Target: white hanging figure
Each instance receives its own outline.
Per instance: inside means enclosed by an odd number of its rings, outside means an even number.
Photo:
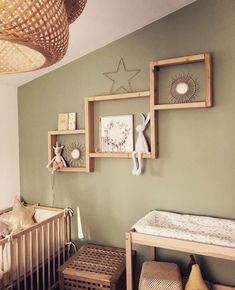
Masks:
[[[51,163],[52,165],[51,173],[54,174],[55,171],[62,168],[67,167],[66,163],[62,156],[61,157],[62,149],[65,147],[63,146],[59,146],[58,142],[56,142],[56,146],[53,146],[55,156],[53,158],[46,167],[49,168],[51,167]]]
[[[135,151],[133,151],[132,156],[134,166],[132,172],[133,175],[138,176],[141,174],[142,168],[142,154],[144,153],[148,153],[149,151],[148,143],[147,142],[145,137],[143,133],[146,128],[147,125],[150,120],[150,111],[145,119],[145,117],[141,112],[140,116],[141,115],[143,119],[143,124],[140,124],[136,126],[136,130],[138,133],[138,135],[135,146]],[[138,164],[137,162],[138,159]]]

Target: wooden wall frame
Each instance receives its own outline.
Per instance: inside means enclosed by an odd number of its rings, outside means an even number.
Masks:
[[[126,152],[122,153],[116,152],[95,152],[94,143],[94,104],[97,102],[104,101],[129,99],[144,98],[150,98],[150,108],[149,108],[151,116],[150,129],[150,152],[143,155],[143,158],[148,158],[155,159],[157,154],[156,153],[156,142],[155,144],[156,136],[156,132],[155,123],[156,125],[154,106],[151,107],[152,101],[151,103],[150,91],[144,91],[138,92],[110,95],[96,96],[85,97],[85,114],[86,118],[85,122],[86,134],[86,141],[88,154],[90,158],[98,158],[102,157],[111,158],[132,158],[132,152]]]
[[[143,154],[143,158],[153,159],[157,158],[159,153],[158,138],[158,110],[177,109],[202,108],[207,108],[212,107],[212,57],[210,53],[199,54],[179,57],[159,60],[150,62],[150,91],[144,91],[110,95],[90,96],[85,98],[85,129],[69,131],[48,131],[48,162],[54,157],[53,147],[57,139],[57,135],[85,134],[86,158],[86,167],[74,168],[69,167],[58,170],[58,171],[69,172],[94,172],[94,158],[132,158],[132,152],[95,152],[94,143],[94,105],[96,102],[107,101],[112,101],[128,99],[149,98],[150,126],[150,152]],[[205,101],[185,103],[159,104],[158,101],[158,71],[162,67],[185,64],[197,63],[201,61],[204,65],[205,85]]]
[[[198,108],[207,108],[212,106],[212,57],[210,53],[205,53],[201,54],[180,57],[167,59],[158,60],[150,62],[150,92],[151,98],[153,102],[152,106],[154,106],[155,110],[177,109]],[[186,64],[197,63],[202,61],[204,64],[205,91],[205,101],[199,102],[184,103],[164,104],[158,104],[158,76],[160,68],[168,66]]]
[[[54,154],[53,146],[57,145],[56,144],[58,134],[59,135],[74,135],[85,134],[85,140],[86,156],[86,160],[85,167],[68,167],[60,169],[59,169],[56,171],[63,172],[93,172],[94,170],[93,164],[93,160],[90,159],[87,148],[87,137],[86,130],[84,129],[78,129],[80,130],[75,130],[55,131],[49,131],[48,134],[48,162],[50,162],[55,155]]]

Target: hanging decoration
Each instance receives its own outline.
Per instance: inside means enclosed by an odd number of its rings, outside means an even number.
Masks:
[[[77,141],[76,141],[74,142],[73,142],[64,148],[63,155],[63,156],[67,163],[70,167],[80,167],[84,166],[85,162],[85,154],[86,150],[85,149],[85,145]]]
[[[69,30],[69,26],[82,12],[86,4],[87,0],[42,0],[38,1],[26,0],[21,1],[11,0],[0,1],[0,17],[1,21],[0,30],[0,73],[13,73],[31,71],[50,66],[54,64],[63,58],[68,48]]]
[[[131,80],[142,70],[138,69],[127,69],[124,61],[123,58],[121,58],[118,65],[117,70],[113,72],[108,72],[104,73],[105,76],[112,81],[112,86],[110,92],[111,93],[113,93],[121,91],[128,92],[132,92],[133,90],[131,84]]]
[[[170,86],[170,102],[173,103],[188,103],[193,101],[197,97],[199,90],[199,85],[198,81],[193,75],[189,74],[182,74],[178,75],[171,81]]]

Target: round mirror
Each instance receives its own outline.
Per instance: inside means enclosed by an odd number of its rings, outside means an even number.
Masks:
[[[185,82],[180,82],[176,85],[176,89],[175,87],[177,93],[180,95],[183,95],[187,93],[189,89],[189,85]]]
[[[80,155],[80,150],[76,148],[72,150],[71,153],[71,157],[76,160],[79,159]]]

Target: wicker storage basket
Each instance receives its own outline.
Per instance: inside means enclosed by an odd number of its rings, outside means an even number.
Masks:
[[[179,269],[177,265],[177,264],[172,263],[158,262],[153,261],[149,262],[145,262],[143,265],[139,284],[139,290],[182,290],[182,281]]]
[[[124,290],[126,285],[125,264],[125,250],[120,248],[106,247],[89,244],[84,246],[78,251],[59,269],[60,283],[60,289],[71,290],[77,289],[90,290]]]

